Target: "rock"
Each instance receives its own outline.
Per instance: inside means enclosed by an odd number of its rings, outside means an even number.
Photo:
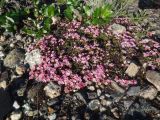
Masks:
[[[20,64],[20,62],[24,61],[24,57],[25,57],[23,50],[19,49],[15,49],[13,50],[5,57],[4,62],[4,66],[11,68],[17,67],[15,66],[18,64]]]
[[[53,114],[48,116],[48,119],[51,120],[55,120],[56,118],[56,114],[55,113]]]
[[[10,45],[11,48],[14,48],[15,46],[14,42],[13,44],[12,42]]]
[[[146,79],[156,87],[159,92],[160,90],[160,73],[159,73],[155,71],[148,70],[146,74]]]
[[[114,117],[118,119],[120,117],[117,111],[118,111],[118,108],[112,108],[111,111],[113,113]]]
[[[102,99],[101,102],[102,105],[106,107],[107,106],[109,106],[113,103],[111,102],[113,101],[109,100]]]
[[[23,65],[16,65],[16,73],[21,76],[25,73],[26,69],[27,68]]]
[[[105,107],[100,106],[100,112],[103,112],[107,110]]]
[[[7,82],[5,81],[1,81],[0,84],[0,88],[6,89],[7,87]]]
[[[53,108],[49,107],[48,108],[48,114],[51,114],[55,112],[55,110]]]
[[[4,50],[3,49],[3,46],[0,46],[0,51]]]
[[[95,87],[93,86],[89,86],[87,87],[90,91],[94,91],[95,89]]]
[[[130,96],[134,96],[138,95],[138,94],[140,91],[140,86],[136,86],[134,87],[130,87],[128,91],[127,90],[127,95]]]
[[[32,111],[33,110],[27,111],[27,110],[23,113],[25,113],[25,115],[30,117],[35,116],[38,114],[38,110]]]
[[[148,99],[152,100],[156,97],[158,92],[157,89],[152,86],[150,86],[150,87],[140,92],[140,96],[146,99]]]
[[[47,84],[44,88],[44,89],[46,96],[47,96],[53,99],[54,98],[60,96],[61,92],[60,94],[61,90],[61,87],[58,85],[51,82]]]
[[[0,58],[3,58],[5,56],[3,52],[1,50],[0,52]]]
[[[18,96],[20,97],[24,96],[24,95],[26,88],[27,87],[23,86],[21,88],[16,91]]]
[[[39,84],[32,87],[32,88],[28,90],[27,95],[28,100],[29,99],[33,99],[35,96],[36,98],[36,96],[41,88],[41,84],[40,86]]]
[[[21,107],[25,108],[23,109],[28,111],[31,110],[31,108],[29,104],[27,103],[25,104]]]
[[[110,26],[111,29],[114,34],[121,33],[119,34],[126,32],[126,28],[124,26],[117,24],[114,23],[114,24]]]
[[[5,71],[1,74],[0,79],[0,88],[6,89],[7,88],[7,84],[9,79],[9,76],[7,71]]]
[[[132,105],[133,101],[124,101],[124,107],[128,110],[131,105]]]
[[[74,96],[76,96],[77,99],[83,102],[83,104],[86,104],[86,101],[81,93],[75,93]]]
[[[126,91],[121,87],[114,81],[113,82],[112,80],[111,85],[117,92],[124,93]]]
[[[39,49],[35,49],[35,50],[30,51],[32,52],[28,52],[24,55],[26,55],[25,59],[26,61],[30,66],[30,68],[32,68],[36,65],[40,64],[41,62],[41,57],[40,50]]]
[[[15,36],[16,40],[21,40],[22,39],[21,35],[17,35]]]
[[[51,99],[50,101],[47,101],[47,105],[50,106],[57,104],[59,101],[57,98],[53,98],[55,99]]]
[[[131,63],[128,67],[126,71],[125,72],[127,75],[131,77],[135,77],[139,70],[139,65],[138,67],[135,63]]]
[[[96,99],[91,101],[90,101],[88,105],[89,109],[93,111],[96,110],[98,110],[100,106],[100,101]]]
[[[12,120],[20,120],[22,116],[22,112],[12,112],[10,118]]]
[[[94,99],[98,97],[96,92],[87,92],[88,99]]]
[[[13,106],[15,109],[19,109],[20,107],[20,105],[16,102],[18,101],[14,101]]]
[[[101,96],[102,91],[99,89],[97,89],[97,95],[100,96]]]

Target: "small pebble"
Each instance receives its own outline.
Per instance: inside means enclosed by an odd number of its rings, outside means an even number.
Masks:
[[[16,102],[18,101],[14,101],[13,106],[15,109],[19,109],[20,107],[20,105]]]
[[[22,112],[12,112],[10,118],[12,120],[20,120],[22,116]]]
[[[97,100],[93,100],[89,102],[88,106],[92,111],[97,110],[99,109],[100,105],[100,104],[99,100],[95,99]]]

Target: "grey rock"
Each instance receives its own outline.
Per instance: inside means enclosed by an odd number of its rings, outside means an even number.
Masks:
[[[7,87],[7,86],[9,79],[9,75],[7,71],[3,71],[5,72],[1,73],[0,80],[0,88],[6,89]]]
[[[113,113],[114,117],[118,119],[120,117],[118,113],[118,108],[112,108],[111,111]]]
[[[94,99],[98,97],[96,92],[89,92],[87,93],[88,99]]]
[[[13,68],[18,64],[20,64],[20,62],[24,61],[24,57],[25,57],[24,53],[22,49],[15,49],[13,50],[5,57],[4,62],[4,66],[11,68]]]
[[[157,89],[152,86],[148,87],[150,88],[144,89],[144,90],[140,92],[140,96],[146,99],[148,99],[152,100],[156,97],[158,92]]]
[[[90,101],[88,105],[89,109],[93,111],[96,110],[98,110],[100,107],[100,101],[96,99],[91,101]]]
[[[30,68],[32,68],[36,65],[40,64],[41,62],[41,57],[40,50],[39,49],[35,49],[35,50],[30,51],[32,52],[28,52],[24,55],[26,55],[25,60],[30,66]]]
[[[1,59],[4,58],[5,55],[4,55],[3,51],[0,51],[0,57]]]
[[[41,87],[41,85],[37,84],[39,85],[34,86],[30,89],[28,90],[27,95],[28,100],[29,99],[33,99],[35,96],[36,98],[36,96],[38,93]]]
[[[38,114],[38,110],[31,111],[33,110],[27,111],[27,110],[23,113],[25,113],[25,115],[30,117],[35,116]]]
[[[100,89],[97,89],[97,95],[100,96],[101,96],[102,92]]]
[[[58,85],[51,82],[47,84],[44,88],[44,89],[46,96],[47,96],[53,99],[54,98],[60,96],[61,92],[61,87]]]
[[[131,77],[135,77],[139,70],[139,65],[138,67],[135,63],[131,63],[128,67],[126,71],[125,72],[127,75]]]
[[[16,112],[12,112],[10,116],[10,119],[13,120],[20,120],[22,116],[22,112],[18,111]]]
[[[56,114],[55,113],[53,114],[48,116],[48,119],[51,120],[55,120],[56,118]]]
[[[111,85],[116,91],[120,93],[124,93],[126,91],[121,87],[114,81],[112,81]]]
[[[51,106],[57,104],[59,100],[56,98],[49,100],[47,103],[48,106]]]
[[[133,101],[124,101],[124,106],[126,109],[130,109],[128,108],[132,105]]]
[[[86,104],[86,101],[81,93],[75,93],[74,96],[76,96],[77,99],[81,101],[85,104]]]
[[[117,24],[114,23],[114,24],[110,26],[111,29],[114,34],[121,33],[122,33],[126,32],[126,28],[124,26]]]
[[[127,95],[130,96],[134,96],[138,95],[138,94],[140,91],[140,86],[136,86],[134,87],[130,87],[128,91],[127,90]]]
[[[13,106],[15,109],[19,109],[20,107],[20,105],[16,102],[18,101],[14,101]]]
[[[15,38],[16,36],[16,40],[21,40],[22,39],[21,35],[16,35]]]
[[[160,90],[160,73],[159,73],[155,71],[148,70],[146,74],[146,79],[156,87],[159,92]]]
[[[87,87],[90,91],[94,91],[95,89],[95,87],[93,86],[89,86]]]
[[[24,110],[28,111],[32,109],[31,108],[29,104],[27,103],[22,106],[24,109]]]
[[[111,102],[113,101],[109,100],[102,99],[101,102],[102,105],[106,107],[107,106],[109,106],[113,103]]]
[[[16,91],[18,96],[20,97],[24,96],[24,95],[26,88],[27,87],[23,86],[21,88]]]

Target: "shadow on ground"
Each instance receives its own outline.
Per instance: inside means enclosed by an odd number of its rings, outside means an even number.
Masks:
[[[151,0],[139,0],[139,8],[144,9],[160,9],[160,4],[159,5],[155,3]],[[159,0],[154,0],[157,1]],[[158,1],[160,2],[160,0]]]

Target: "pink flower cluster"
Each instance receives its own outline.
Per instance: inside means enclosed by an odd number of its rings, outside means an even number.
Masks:
[[[47,82],[52,81],[56,82],[60,85],[64,85],[65,92],[69,92],[74,90],[78,90],[92,83],[108,83],[113,82],[111,78],[115,77],[108,73],[108,68],[112,68],[114,71],[114,63],[107,64],[110,59],[106,60],[105,56],[109,53],[105,47],[101,47],[103,43],[96,39],[100,34],[105,31],[97,26],[82,26],[80,22],[74,21],[68,23],[62,23],[58,26],[60,31],[58,33],[61,35],[51,35],[47,36],[42,39],[36,44],[29,47],[30,51],[34,49],[40,49],[42,58],[41,64],[32,68],[29,74],[31,79],[35,79],[38,81]],[[136,84],[136,80],[127,80],[118,78],[113,79],[117,82],[123,85]],[[136,45],[132,43],[133,39],[128,36],[124,36],[124,38],[128,38],[130,43],[129,47],[133,47]]]
[[[146,57],[152,57],[160,55],[160,50],[159,52],[160,48],[160,44],[157,42],[150,39],[144,39],[140,41],[140,43],[142,46],[144,51],[143,52],[143,56]]]

